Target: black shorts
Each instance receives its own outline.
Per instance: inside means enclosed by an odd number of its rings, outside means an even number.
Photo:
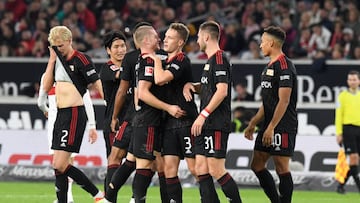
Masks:
[[[106,153],[107,157],[109,156],[111,152],[111,148],[113,144],[115,137],[116,133],[106,130],[103,131],[104,141],[105,139]]]
[[[119,128],[119,130],[118,130],[113,143],[113,146],[121,149],[128,150],[128,149],[130,145],[132,135],[133,131],[133,127],[126,121],[124,121]]]
[[[203,155],[207,157],[224,158],[226,157],[227,147],[227,145],[229,133],[220,131],[218,130],[203,130],[203,131],[200,136],[195,137],[195,153],[199,155]]]
[[[156,151],[160,152],[160,134],[159,127],[155,127],[149,126],[151,127],[133,127],[133,135],[134,139],[133,148],[133,154],[138,158],[146,159],[151,160],[155,160],[155,156],[154,151]]]
[[[295,145],[296,137],[296,133],[289,133],[282,131],[275,131],[274,140],[273,139],[273,144],[269,147],[264,146],[262,142],[263,134],[263,132],[259,132],[256,138],[254,149],[255,150],[266,152],[272,155],[285,156],[293,156]]]
[[[78,153],[80,149],[87,121],[87,118],[84,106],[77,106],[75,107],[71,107],[58,109],[56,120],[54,126],[53,136],[51,149],[56,150],[61,150],[65,151]]]
[[[194,140],[194,136],[191,135],[191,126],[187,127],[171,129],[167,129],[163,131],[162,142],[162,155],[173,155],[178,156],[181,160],[185,157],[190,158],[194,158],[195,154],[193,150]]]
[[[360,126],[348,125],[343,125],[343,142],[346,154],[359,153],[360,147]]]

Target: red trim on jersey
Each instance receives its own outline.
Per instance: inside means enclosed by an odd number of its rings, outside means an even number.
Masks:
[[[107,65],[111,65],[114,64],[110,59],[107,63]]]
[[[280,66],[281,70],[285,70],[288,69],[287,63],[284,55],[281,55],[278,59],[280,63]]]
[[[148,132],[146,146],[146,151],[151,152],[153,151],[154,139],[154,127],[148,127]]]
[[[72,107],[72,116],[70,126],[69,132],[68,143],[69,145],[73,145],[74,143],[76,132],[77,123],[78,117],[78,107]]]
[[[177,60],[181,62],[185,59],[185,56],[183,52],[180,52],[178,53],[174,56],[170,58],[167,58],[166,62],[168,63],[176,59]]]
[[[215,150],[220,150],[221,148],[221,131],[215,131],[214,135],[215,139]]]
[[[125,131],[126,127],[128,123],[127,121],[124,121],[120,127],[119,130],[116,135],[115,139],[118,140],[122,140],[123,135]]]
[[[285,55],[284,54],[280,54],[282,55],[279,55],[277,59],[269,63],[268,64],[267,66],[269,67],[270,66],[276,62],[279,61],[280,63],[280,67],[283,71],[283,69],[287,69],[287,64],[285,59]],[[285,65],[286,67],[286,68],[284,67]],[[285,61],[282,61],[283,60]],[[283,63],[285,64],[282,64]]]
[[[222,50],[218,50],[215,55],[217,56],[215,56],[216,58],[216,64],[220,65],[223,64],[223,59],[222,55],[223,51]]]
[[[55,86],[54,86],[48,91],[48,95],[55,95]]]
[[[282,137],[282,143],[281,141],[282,145],[282,148],[288,148],[288,140],[289,140],[288,136],[289,138],[288,133],[282,133],[281,139]]]
[[[83,64],[83,65],[87,66],[86,65],[90,64],[89,60],[87,59],[85,55],[77,51],[75,51],[75,56],[78,57]]]

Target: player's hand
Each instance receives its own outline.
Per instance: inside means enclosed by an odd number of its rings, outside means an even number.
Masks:
[[[46,112],[43,112],[45,117],[48,118],[48,111],[44,111]]]
[[[93,128],[89,130],[89,141],[91,144],[95,143],[98,137],[96,129]]]
[[[273,141],[274,134],[274,130],[275,129],[271,128],[268,127],[265,131],[263,135],[262,142],[264,146],[269,147],[272,145]]]
[[[51,61],[55,62],[56,60],[56,54],[52,47],[48,47],[49,49],[50,56],[49,57],[49,61]]]
[[[194,122],[191,128],[191,134],[195,136],[197,136],[201,135],[202,129],[203,126],[205,122],[205,118],[202,116],[200,114]]]
[[[337,135],[336,138],[336,140],[340,147],[342,146],[343,142],[343,138],[342,133],[341,135]]]
[[[244,137],[249,140],[253,140],[254,139],[253,134],[255,130],[255,126],[251,125],[249,125],[245,128],[244,133]]]
[[[192,92],[195,92],[195,88],[193,84],[189,82],[185,84],[183,88],[183,95],[186,101],[188,102],[192,100],[193,99],[192,96]]]
[[[112,119],[111,121],[110,128],[111,126],[111,130],[114,134],[117,130],[119,125],[119,120],[117,119]]]
[[[186,112],[179,107],[180,106],[174,105],[169,105],[169,108],[167,110],[168,113],[172,116],[176,118],[179,118],[186,115]]]
[[[156,60],[160,60],[161,61],[160,57],[153,53],[150,53],[142,55],[143,60],[144,59],[148,57],[154,60],[155,61]]]

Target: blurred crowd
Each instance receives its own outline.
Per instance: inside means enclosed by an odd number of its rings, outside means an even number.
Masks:
[[[47,35],[50,28],[56,25],[67,25],[72,31],[74,48],[87,53],[94,58],[106,58],[106,53],[102,45],[102,37],[106,32],[114,29],[124,31],[129,38],[131,38],[131,31],[135,24],[141,21],[151,22],[161,36],[171,22],[184,22],[190,30],[190,37],[185,50],[191,59],[202,59],[206,57],[199,50],[196,40],[196,35],[198,27],[204,20],[214,19],[222,25],[222,35],[220,41],[221,47],[233,58],[250,60],[263,58],[259,48],[260,37],[263,28],[272,25],[281,26],[287,33],[284,51],[290,58],[315,58],[346,59],[360,59],[360,36],[359,3],[354,0],[214,0],[156,0],[152,1],[142,0],[114,0],[110,1],[100,0],[0,0],[0,57],[7,57],[19,56],[24,57],[46,57],[48,53]],[[134,46],[129,39],[129,48]]]

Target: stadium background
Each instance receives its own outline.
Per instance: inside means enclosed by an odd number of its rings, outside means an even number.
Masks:
[[[294,1],[240,1],[236,0],[218,1],[144,1],[140,0],[126,1],[39,1],[8,0],[0,2],[0,44],[1,48],[0,66],[2,70],[0,77],[0,180],[52,180],[53,176],[47,152],[47,145],[45,128],[46,121],[35,104],[39,79],[46,66],[47,48],[47,33],[50,26],[61,24],[71,27],[74,34],[74,47],[91,55],[99,68],[101,63],[106,61],[100,37],[108,30],[119,29],[131,36],[131,30],[136,23],[143,20],[151,22],[162,36],[169,22],[178,21],[186,23],[192,33],[185,50],[191,57],[194,67],[194,76],[198,79],[202,66],[204,56],[198,49],[195,42],[198,25],[205,20],[214,19],[222,25],[221,47],[226,51],[234,64],[233,73],[233,83],[246,80],[248,91],[254,94],[255,102],[234,102],[232,108],[241,105],[254,110],[259,106],[259,74],[266,62],[259,53],[258,45],[261,28],[268,23],[282,26],[287,32],[288,36],[284,52],[294,60],[299,73],[299,135],[293,163],[295,188],[313,190],[334,190],[335,184],[333,176],[338,148],[335,141],[333,123],[334,117],[335,99],[340,90],[346,86],[345,80],[347,71],[358,68],[356,49],[358,45],[359,31],[359,20],[352,21],[352,14],[358,18],[359,9],[356,1]],[[231,134],[226,165],[239,185],[253,186],[258,184],[256,178],[249,169],[249,162],[253,143],[243,139],[241,134]],[[100,181],[103,177],[106,163],[104,145],[101,141],[91,147],[84,139],[84,148],[76,162],[95,180]],[[310,38],[327,37],[328,43],[325,48],[316,43],[309,46]],[[103,102],[95,99],[97,119],[98,124],[102,121]],[[186,170],[182,170],[180,178],[193,183]],[[319,35],[315,29],[320,25],[322,30],[327,29],[331,35]],[[351,178],[349,190],[355,190],[354,184]],[[309,38],[301,38],[307,30],[310,34]],[[308,22],[301,19],[308,17],[304,13],[311,14]],[[128,46],[130,50],[132,46],[130,38]],[[340,24],[340,32],[335,28]],[[89,24],[94,18],[96,23]],[[350,34],[353,40],[348,40]],[[72,3],[73,7],[67,8]]]

